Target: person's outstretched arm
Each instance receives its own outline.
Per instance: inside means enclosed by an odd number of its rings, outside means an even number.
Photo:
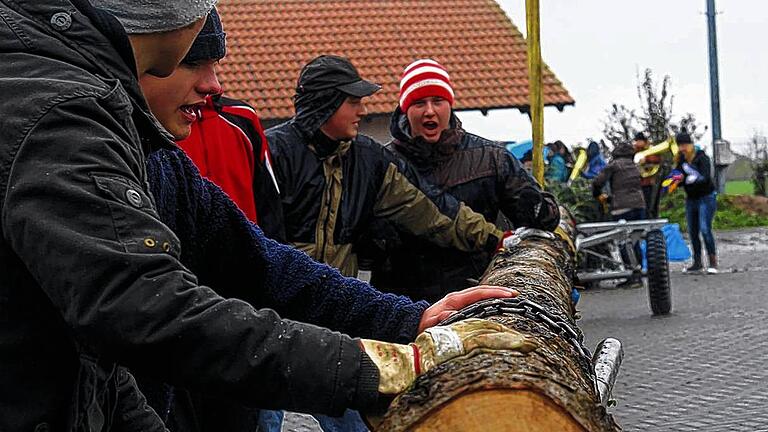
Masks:
[[[185,154],[177,149],[163,149],[150,154],[148,160],[150,185],[163,221],[167,221],[178,235],[183,246],[181,260],[200,278],[201,282],[212,287],[220,295],[244,300],[259,308],[270,308],[279,312],[281,316],[326,327],[355,336],[397,342],[408,342],[416,336],[421,317],[429,305],[425,302],[415,302],[405,297],[381,293],[368,284],[353,278],[343,277],[337,270],[314,261],[305,253],[266,238],[258,226],[249,221],[221,189],[201,176]]]
[[[118,120],[114,112],[129,113],[130,106],[110,93],[99,97],[80,97],[62,101],[43,113],[19,142],[6,147],[16,149],[2,206],[2,231],[5,242],[56,309],[83,352],[114,361],[178,385],[205,392],[226,394],[249,405],[338,414],[345,408],[365,408],[377,400],[378,371],[362,351],[358,341],[337,332],[284,319],[269,309],[258,310],[242,300],[224,298],[203,284],[179,260],[181,251],[177,236],[160,220],[152,197],[147,191],[143,156],[137,142],[137,132],[130,120]],[[295,273],[273,280],[267,289],[276,291],[318,276],[311,267],[293,267]]]

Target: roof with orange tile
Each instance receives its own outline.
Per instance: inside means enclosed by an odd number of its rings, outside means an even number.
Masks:
[[[528,90],[526,40],[494,0],[220,0],[218,7],[227,33],[228,53],[221,65],[219,75],[227,96],[244,100],[256,107],[264,120],[290,118],[293,114],[292,98],[299,71],[305,63],[320,54],[337,54],[349,57],[365,78],[383,85],[382,89],[367,101],[369,114],[385,114],[394,110],[398,99],[399,81],[403,68],[415,59],[427,57],[437,60],[449,70],[456,94],[456,110],[486,110],[500,108],[528,108]],[[562,107],[575,101],[549,68],[544,66],[544,99],[546,104]]]

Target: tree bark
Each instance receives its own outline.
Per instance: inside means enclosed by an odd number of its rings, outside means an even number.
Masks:
[[[601,404],[595,388],[594,375],[589,354],[581,344],[583,337],[575,322],[576,311],[571,300],[571,294],[575,255],[573,244],[575,236],[575,221],[567,210],[561,209],[563,216],[555,238],[523,237],[518,244],[497,254],[484,274],[481,283],[515,288],[521,293],[516,301],[530,302],[528,313],[490,308],[483,309],[482,317],[508,326],[524,334],[538,346],[531,352],[501,351],[458,358],[437,367],[420,377],[408,391],[396,398],[376,430],[395,431],[534,431],[615,431],[620,429]],[[578,336],[570,340],[552,324],[553,318],[555,323],[567,323]],[[543,317],[535,313],[539,306],[544,309]],[[462,319],[470,317],[460,313]]]

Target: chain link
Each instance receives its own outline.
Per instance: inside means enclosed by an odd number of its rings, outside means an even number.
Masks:
[[[485,318],[507,314],[521,315],[537,322],[545,324],[550,330],[570,343],[582,358],[589,360],[590,356],[582,343],[578,333],[569,323],[547,311],[545,307],[531,300],[516,298],[505,298],[503,299],[490,299],[476,303],[465,308],[443,321],[439,325],[448,325],[469,318]]]

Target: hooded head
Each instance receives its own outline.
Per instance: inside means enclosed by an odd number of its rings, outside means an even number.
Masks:
[[[149,74],[160,77],[167,77],[173,72],[189,49],[194,39],[203,26],[205,17],[215,4],[217,0],[195,0],[191,1],[169,0],[91,0],[92,5],[114,16],[120,23],[128,35],[134,54],[136,70],[139,76]]]
[[[632,145],[628,143],[621,143],[615,147],[612,153],[613,160],[625,158],[632,159],[634,156],[634,149]]]
[[[339,109],[349,97],[358,100],[372,95],[382,87],[363,79],[354,66],[347,58],[333,55],[322,55],[314,59],[305,65],[300,73],[297,83],[294,99],[294,105],[296,113],[294,121],[301,131],[310,136],[314,135]]]
[[[597,156],[601,155],[600,146],[596,141],[591,141],[588,145],[587,150],[587,155],[590,160]]]
[[[221,21],[216,9],[212,9],[202,29],[195,39],[189,51],[180,64],[169,77],[161,78],[146,74],[139,79],[140,84],[151,111],[169,133],[177,140],[185,138],[191,133],[192,124],[199,119],[208,96],[220,93],[222,90],[216,75],[215,65],[226,54],[226,43]]]
[[[92,5],[108,12],[118,19],[128,34],[144,34],[168,32],[188,26],[206,16],[218,0],[194,0],[190,1],[172,0],[91,0]]]

